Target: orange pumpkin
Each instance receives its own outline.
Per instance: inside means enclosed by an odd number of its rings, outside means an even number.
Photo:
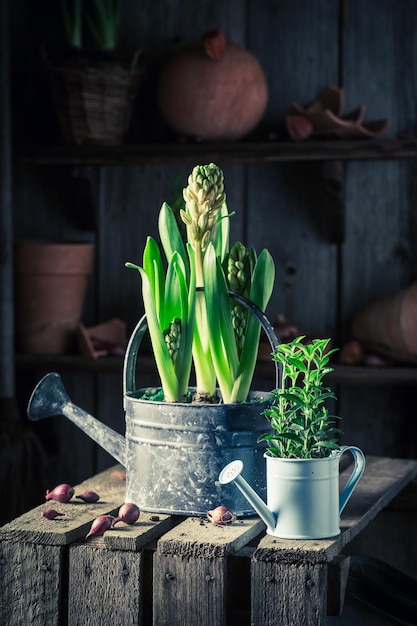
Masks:
[[[158,104],[163,117],[170,127],[180,135],[206,140],[232,140],[240,138],[249,133],[259,122],[265,111],[268,99],[268,89],[264,73],[257,59],[248,51],[234,43],[226,41],[224,34],[218,30],[205,34],[200,42],[194,42],[182,48],[170,59],[161,72],[158,89]]]

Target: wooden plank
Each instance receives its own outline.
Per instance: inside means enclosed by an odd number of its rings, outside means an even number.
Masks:
[[[72,545],[69,550],[69,587],[68,620],[69,626],[101,626],[105,624],[117,624],[121,626],[135,626],[141,623],[142,607],[142,580],[143,556],[141,552],[107,550],[101,538],[95,538],[86,544]]]
[[[291,163],[273,164],[266,162],[257,162],[249,167],[247,201],[248,210],[247,241],[257,249],[268,248],[275,262],[276,276],[274,291],[266,313],[273,321],[280,314],[296,322],[303,333],[321,336],[331,336],[336,325],[337,260],[335,247],[327,245],[327,225],[323,225],[318,208],[322,201],[321,193],[315,193],[321,176],[318,166]],[[266,71],[269,88],[269,104],[258,131],[265,129],[281,138],[286,136],[285,117],[293,100],[304,105],[318,97],[324,86],[337,84],[338,32],[338,6],[322,0],[315,0],[314,4],[284,0],[277,3],[266,3],[261,11],[251,4],[248,24],[250,49],[256,54]],[[326,20],[321,19],[325,11]],[[297,68],[294,72],[294,58]]]
[[[343,340],[348,338],[351,331],[351,320],[358,310],[376,300],[405,287],[415,280],[414,269],[416,261],[415,241],[416,237],[414,163],[384,162],[373,163],[349,163],[347,168],[346,191],[346,240],[341,252],[340,294],[341,298],[340,322]],[[362,103],[366,104],[366,119],[390,118],[389,136],[395,137],[397,133],[412,127],[415,111],[413,92],[416,78],[408,70],[402,59],[413,57],[416,14],[410,0],[398,3],[393,0],[387,0],[382,7],[378,0],[369,0],[366,12],[356,3],[350,3],[342,25],[343,32],[342,73],[345,86],[346,109],[350,110]],[[401,424],[414,418],[411,410],[398,404],[398,391],[387,385],[386,389],[359,388],[353,395],[347,386],[340,390],[339,398],[345,433],[343,442],[356,442],[369,454],[393,456],[416,456],[415,442],[412,450],[406,449],[401,438]]]
[[[82,537],[87,533],[92,522],[95,518],[102,514],[115,513],[124,501],[125,493],[125,481],[123,477],[124,467],[117,465],[86,481],[77,486],[75,496],[85,490],[94,490],[100,495],[100,499],[97,503],[89,504],[75,498],[66,503],[51,501],[35,508],[0,528],[0,540],[15,543],[22,542],[43,545],[66,545]],[[66,515],[49,521],[42,514],[45,508],[53,508]]]
[[[228,163],[251,163],[256,162],[271,163],[346,160],[360,161],[367,160],[383,160],[414,159],[417,155],[417,140],[384,139],[360,140],[339,140],[295,142],[273,141],[241,141],[225,143],[209,142],[211,143],[167,143],[129,144],[118,147],[94,146],[44,145],[26,146],[21,154],[23,162],[41,165],[87,165],[91,166],[114,165],[122,166],[139,164],[184,163],[195,164],[200,161]]]
[[[65,546],[86,535],[93,520],[100,514],[116,512],[124,500],[125,486],[121,465],[113,468],[81,483],[75,489],[75,496],[89,489],[98,492],[101,498],[97,503],[88,504],[74,497],[69,503],[48,501],[0,528],[0,567],[1,571],[0,584],[0,623],[5,626],[27,623],[42,626],[47,624],[52,626],[67,622],[64,616],[66,609],[65,603],[67,590],[67,554]],[[45,508],[53,508],[66,515],[52,520],[45,519],[42,514]]]
[[[201,518],[189,518],[159,540],[154,557],[154,626],[171,626],[194,623],[203,626],[216,625],[221,626],[226,623],[227,579],[227,555],[235,552],[263,530],[264,524],[258,519],[248,518],[240,520],[227,527],[216,526]]]
[[[0,623],[4,626],[16,626],[22,624],[30,624],[34,626],[58,626],[60,623],[64,590],[62,573],[64,548],[60,546],[38,545],[32,543],[0,541]]]
[[[117,624],[121,626],[134,626],[141,624],[145,601],[143,575],[145,564],[144,547],[173,527],[180,520],[171,516],[158,514],[141,513],[139,520],[130,526],[121,522],[100,537],[96,537],[83,544],[72,544],[69,549],[69,572],[68,595],[70,599],[68,609],[68,624],[81,626],[85,624],[101,626],[107,623]],[[102,602],[104,593],[106,601]]]
[[[327,615],[332,616],[338,616],[342,614],[349,572],[350,562],[350,557],[339,555],[337,557],[328,563],[327,572]]]
[[[266,626],[278,624],[282,626],[288,626],[296,624],[303,624],[311,626],[320,626],[326,623],[326,606],[327,598],[326,593],[327,563],[319,560],[315,562],[305,561],[300,558],[290,568],[286,562],[273,564],[265,561],[257,562],[252,569],[252,604],[251,623]]]

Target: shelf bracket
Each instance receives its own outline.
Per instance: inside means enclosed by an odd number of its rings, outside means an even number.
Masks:
[[[322,188],[322,206],[325,219],[328,229],[328,239],[330,243],[339,244],[343,243],[345,239],[345,163],[339,160],[325,161],[321,165]]]

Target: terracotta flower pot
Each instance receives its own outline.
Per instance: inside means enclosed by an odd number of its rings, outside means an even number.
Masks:
[[[406,289],[401,290],[388,297],[375,301],[362,309],[355,315],[352,325],[352,333],[354,337],[363,343],[366,348],[400,362],[417,363],[417,282],[411,285]]]
[[[264,73],[258,61],[249,51],[234,43],[226,41],[222,32],[214,31],[204,35],[201,41],[192,43],[182,48],[170,59],[161,72],[158,88],[158,103],[162,115],[171,128],[180,135],[195,137],[205,140],[235,140],[244,136],[254,129],[264,114],[268,99],[268,88]]]
[[[70,351],[81,316],[87,284],[88,276],[92,272],[94,245],[89,243],[61,243],[41,241],[16,241],[14,250],[15,290],[15,322],[17,350],[26,353],[64,353]]]

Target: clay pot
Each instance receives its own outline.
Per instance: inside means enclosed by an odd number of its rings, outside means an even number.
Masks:
[[[190,136],[205,140],[232,140],[240,138],[248,133],[258,124],[266,108],[268,97],[267,83],[261,66],[251,53],[238,45],[227,41],[221,32],[215,31],[204,35],[200,42],[195,42],[179,50],[164,67],[160,76],[158,90],[158,102],[161,114],[174,131],[183,136]]]
[[[352,332],[354,337],[363,343],[367,349],[383,355],[397,361],[407,363],[417,363],[417,283],[413,283],[409,288],[400,291],[391,296],[377,301],[362,309],[355,317],[352,324]]]
[[[94,244],[85,243],[62,243],[39,241],[17,241],[14,248],[15,316],[16,342],[18,351],[25,353],[64,353],[70,351],[76,336],[75,332],[79,323],[82,312],[88,277],[93,265]]]

